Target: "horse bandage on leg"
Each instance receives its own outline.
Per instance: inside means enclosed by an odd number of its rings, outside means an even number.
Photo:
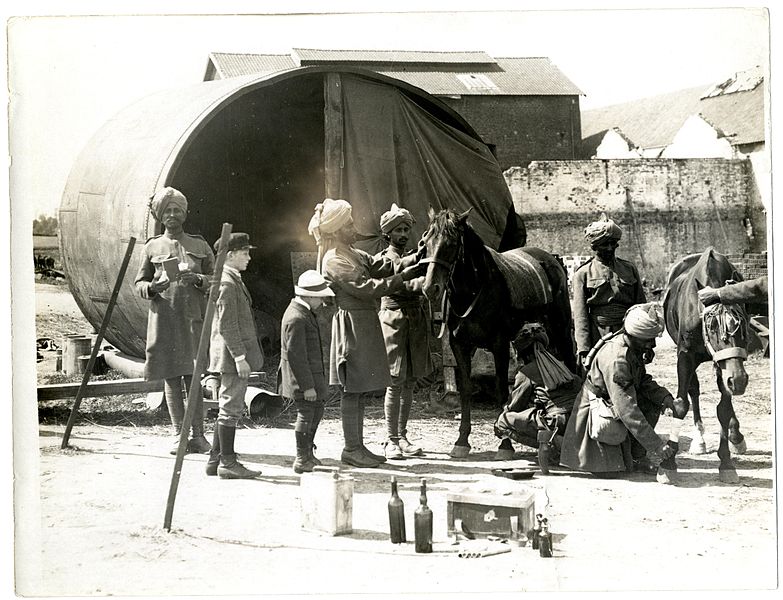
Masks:
[[[671,427],[669,437],[669,441],[674,443],[678,443],[680,431],[684,422],[684,418],[676,418],[672,419]]]

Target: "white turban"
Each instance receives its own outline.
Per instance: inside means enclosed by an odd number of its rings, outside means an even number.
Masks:
[[[342,199],[335,200],[327,197],[322,203],[317,204],[315,212],[308,225],[308,232],[314,237],[317,244],[320,244],[321,237],[325,234],[330,234],[337,231],[352,221],[352,207],[348,202]]]
[[[626,313],[624,319],[624,329],[628,334],[641,339],[651,339],[661,336],[664,330],[664,319],[663,310],[659,303],[651,302],[650,303],[638,304],[631,307]]]
[[[179,191],[171,187],[164,187],[156,192],[150,202],[150,210],[158,221],[162,221],[162,216],[168,205],[173,203],[181,208],[185,212],[187,212],[188,205],[186,197]]]
[[[416,222],[412,215],[407,209],[399,207],[394,202],[390,209],[383,214],[380,219],[380,228],[382,233],[386,234],[390,232],[396,227],[402,223],[406,223],[411,226]]]

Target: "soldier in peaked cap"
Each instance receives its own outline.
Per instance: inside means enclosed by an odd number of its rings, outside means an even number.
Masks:
[[[345,200],[327,199],[317,205],[307,228],[318,244],[321,271],[335,294],[337,310],[333,317],[330,353],[330,384],[341,386],[341,414],[345,446],[340,458],[343,463],[359,467],[375,467],[386,461],[386,457],[372,453],[364,444],[363,435],[364,410],[368,398],[382,393],[391,382],[385,345],[375,302],[381,297],[402,290],[404,282],[423,274],[417,263],[418,255],[405,256],[397,265],[388,257],[376,258],[352,246],[357,236],[353,220],[351,205]]]
[[[232,233],[229,240],[211,332],[209,371],[220,373],[219,410],[211,452],[205,469],[208,476],[219,475],[221,479],[247,479],[257,477],[261,472],[248,469],[238,461],[234,447],[236,428],[245,407],[245,394],[250,373],[263,368],[264,358],[258,341],[252,310],[252,300],[249,292],[242,280],[241,272],[245,271],[251,258],[249,251],[255,247],[251,246],[248,233]],[[219,252],[218,239],[215,243],[215,250]]]
[[[214,254],[204,237],[185,233],[183,229],[188,207],[186,197],[174,188],[164,187],[155,194],[150,203],[151,214],[164,226],[164,233],[148,240],[144,247],[135,281],[136,290],[142,298],[150,301],[146,342],[145,379],[150,381],[163,379],[165,399],[176,439],[170,454],[176,454],[185,411],[183,384],[189,390],[205,310],[209,279],[214,269]],[[192,423],[187,426],[192,428],[192,436],[188,443],[188,452],[205,453],[210,451],[210,445],[204,435],[202,400],[199,387]],[[172,280],[164,267],[164,261],[176,259],[179,274]]]
[[[282,397],[295,401],[297,416],[295,424],[296,456],[292,469],[297,473],[310,472],[321,463],[314,455],[314,437],[323,414],[325,403],[328,397],[328,386],[325,373],[320,327],[314,311],[323,304],[325,298],[335,296],[323,276],[315,270],[308,270],[301,274],[294,289],[295,295],[284,313],[281,323],[281,348],[278,383]]]
[[[406,283],[400,291],[382,297],[379,315],[386,346],[391,379],[391,384],[386,389],[384,408],[388,439],[384,447],[385,458],[400,459],[406,456],[417,456],[422,454],[422,449],[408,441],[407,426],[413,399],[413,386],[417,379],[429,375],[433,369],[429,346],[429,322],[423,303],[424,297],[421,290],[425,277],[421,276]],[[396,266],[404,257],[412,254],[413,250],[406,252],[406,248],[415,219],[408,210],[393,204],[380,218],[381,233],[389,245],[374,258],[390,258]]]
[[[572,282],[573,297],[572,308],[578,359],[582,365],[591,348],[606,334],[617,331],[622,327],[623,317],[630,306],[646,301],[641,280],[637,269],[633,263],[615,256],[615,252],[622,235],[621,229],[603,213],[600,219],[590,224],[585,230],[585,239],[590,245],[595,256],[582,265],[575,271]]]

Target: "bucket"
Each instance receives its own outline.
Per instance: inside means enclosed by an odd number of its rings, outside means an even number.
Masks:
[[[352,533],[352,505],[354,481],[350,475],[341,473],[338,467],[315,466],[312,473],[302,473],[300,480],[300,498],[302,518],[302,528],[309,531],[315,531],[325,533],[333,536]]]
[[[91,337],[80,335],[66,335],[63,341],[63,369],[66,375],[83,374],[86,366],[86,362],[80,361],[81,357],[86,355],[89,360],[92,343]]]
[[[283,406],[283,401],[282,397],[269,391],[254,387],[249,386],[246,391],[245,396],[245,402],[250,418],[257,418],[265,417],[269,418],[275,418],[281,413]]]

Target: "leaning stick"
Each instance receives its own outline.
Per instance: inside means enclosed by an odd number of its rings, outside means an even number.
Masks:
[[[192,421],[195,405],[193,401],[201,384],[200,378],[202,372],[207,368],[207,351],[223,267],[227,251],[229,238],[232,230],[232,225],[228,223],[223,223],[214,273],[211,282],[208,301],[201,331],[193,375],[191,379],[185,413],[180,433],[179,442],[169,492],[164,520],[164,529],[170,531],[175,500],[190,429],[189,425]]]
[[[61,449],[67,449],[69,438],[78,412],[81,401],[86,391],[104,335],[111,318],[111,315],[116,304],[117,298],[129,264],[136,241],[136,237],[130,237],[127,249],[117,277],[113,291],[92,349],[90,357],[83,376],[81,384],[77,392],[71,412],[69,416],[61,445]]]

